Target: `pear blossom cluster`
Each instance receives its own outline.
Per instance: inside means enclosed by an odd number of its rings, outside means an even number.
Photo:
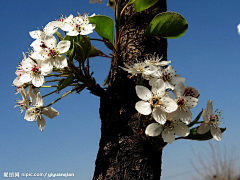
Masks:
[[[60,19],[53,21],[49,22],[42,30],[38,30],[30,31],[29,34],[33,39],[33,41],[30,45],[31,49],[27,55],[23,52],[23,59],[19,64],[15,73],[17,77],[13,80],[13,85],[17,87],[17,93],[21,93],[22,99],[17,101],[17,105],[21,107],[20,114],[26,109],[26,113],[24,119],[28,121],[34,121],[36,120],[40,130],[42,131],[45,126],[45,121],[41,113],[51,118],[55,117],[59,113],[53,108],[43,106],[43,101],[39,91],[35,90],[39,88],[44,84],[46,76],[50,76],[50,74],[55,72],[55,70],[60,70],[68,67],[68,61],[65,55],[65,53],[69,51],[72,42],[63,39],[58,42],[57,38],[54,36],[59,29],[65,32],[68,36],[87,35],[93,32],[95,25],[89,23],[88,15],[80,15],[80,14],[74,18],[73,14],[66,17],[61,16]],[[30,87],[27,93],[25,88]],[[35,89],[33,92],[32,89]]]
[[[154,120],[154,122],[146,123],[148,124],[145,130],[145,134],[149,136],[158,136],[162,137],[164,142],[171,143],[175,140],[175,135],[182,137],[188,136],[190,132],[188,125],[192,122],[192,114],[191,109],[195,107],[198,103],[198,98],[199,94],[198,90],[185,84],[186,79],[177,75],[175,69],[170,65],[171,61],[163,61],[162,58],[157,55],[153,54],[146,57],[143,62],[137,62],[130,66],[125,63],[125,67],[120,67],[124,70],[131,74],[130,78],[131,77],[137,76],[138,78],[142,78],[149,81],[149,86],[147,87],[140,85],[136,85],[136,94],[141,100],[136,103],[135,108],[140,114],[149,117],[149,121]],[[204,126],[204,128],[200,127],[199,133],[203,134],[210,130],[210,124],[214,129],[213,137],[218,140],[220,139],[218,123],[208,117],[213,116],[210,110],[203,113],[204,120],[206,119]]]
[[[29,86],[28,91],[24,88],[23,87],[19,88],[19,93],[21,94],[22,98],[21,100],[17,100],[17,106],[21,107],[20,108],[20,113],[23,113],[25,109],[26,110],[25,114],[24,119],[28,121],[37,121],[37,124],[40,130],[43,131],[45,127],[46,123],[45,119],[42,114],[49,118],[53,118],[58,115],[59,115],[59,112],[57,110],[52,107],[46,107],[45,108],[43,99],[39,91],[39,89],[32,86]]]

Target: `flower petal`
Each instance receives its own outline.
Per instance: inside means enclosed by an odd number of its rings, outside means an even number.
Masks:
[[[55,67],[60,68],[68,67],[68,65],[66,57],[63,55],[59,55],[54,59],[53,63]]]
[[[43,131],[45,127],[46,123],[44,117],[42,115],[37,118],[37,123],[40,130],[41,131]]]
[[[162,125],[161,125],[157,123],[152,123],[148,125],[145,131],[145,134],[149,136],[159,136],[157,135],[161,134],[163,128]]]
[[[166,112],[165,112],[159,107],[155,107],[157,108],[154,108],[152,113],[153,117],[157,123],[158,122],[159,124],[163,124],[161,125],[165,124],[166,120],[167,120],[166,117]]]
[[[212,100],[208,100],[207,106],[207,110],[208,114],[211,114],[209,115],[213,114],[213,104],[212,106],[213,101]]]
[[[175,139],[174,132],[170,130],[167,128],[165,129],[164,129],[162,133],[162,137],[165,143],[166,142],[171,144]]]
[[[42,109],[42,114],[43,114],[48,117],[50,118],[54,118],[55,116],[59,115],[59,112],[55,109],[52,107],[46,107]]]
[[[59,42],[57,46],[57,51],[61,54],[62,54],[68,51],[70,47],[71,43],[71,42],[67,40],[63,40]]]
[[[143,86],[138,85],[134,88],[136,88],[136,92],[138,97],[143,100],[147,101],[152,98],[152,92],[147,88]]]
[[[209,123],[203,122],[199,127],[197,131],[198,134],[203,134],[207,133],[210,129],[210,121]]]
[[[216,127],[216,128],[213,126],[211,126],[210,131],[211,129],[211,134],[215,140],[216,138],[217,141],[221,141],[222,139],[222,134],[220,128]]]
[[[136,103],[135,107],[138,112],[144,115],[148,115],[152,112],[150,103],[144,101],[140,101]]]
[[[197,105],[198,101],[198,99],[190,96],[185,96],[187,97],[182,97],[186,102],[186,107],[190,108],[188,109],[195,107]]]
[[[165,112],[170,113],[176,111],[178,107],[177,103],[172,99],[169,97],[164,97],[162,98],[161,99],[163,108],[164,106],[164,111],[167,111]]]
[[[174,131],[176,135],[184,137],[188,135],[190,132],[189,128],[188,127],[188,126],[181,122],[180,122],[178,123],[177,123],[173,125],[174,127]]]

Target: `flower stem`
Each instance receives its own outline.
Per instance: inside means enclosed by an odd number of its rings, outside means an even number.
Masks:
[[[63,98],[64,97],[72,93],[72,92],[76,91],[77,87],[75,87],[75,88],[67,92],[57,99],[46,106],[44,107],[48,107],[52,105]]]

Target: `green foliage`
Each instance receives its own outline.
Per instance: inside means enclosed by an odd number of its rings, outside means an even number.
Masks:
[[[94,46],[91,46],[91,49],[89,53],[89,57],[94,57],[103,55],[103,52],[98,49]]]
[[[84,50],[80,44],[76,43],[74,43],[75,53],[74,59],[81,63],[85,61],[84,56],[85,58],[85,54]]]
[[[69,40],[71,43],[71,45],[69,49],[65,54],[68,55],[70,54],[68,53],[72,51],[74,42],[78,42],[78,36],[70,36],[66,35],[63,39],[64,40]]]
[[[129,0],[128,4],[130,5],[134,3],[136,1],[134,0]]]
[[[70,85],[72,84],[70,83],[72,83],[74,79],[74,75],[71,73],[70,73],[67,78],[65,78],[59,81],[58,85],[57,86],[57,90],[59,91],[64,88]]]
[[[98,34],[100,36],[104,39],[102,40],[108,41],[113,44],[114,29],[114,25],[113,21],[110,17],[102,15],[95,15],[97,16],[89,17],[90,24],[91,23],[96,25],[95,30]],[[107,43],[105,43],[108,48],[112,50],[113,48],[112,46]]]
[[[156,15],[150,23],[144,34],[146,36],[156,36],[164,38],[168,38],[173,39],[178,38],[184,35],[188,27],[188,23],[187,22],[183,16],[177,13],[173,12],[165,12],[157,15]]]
[[[155,4],[155,3],[159,1],[157,0],[135,0],[133,3],[133,0],[130,0],[129,2],[130,4],[134,3],[134,7],[136,12],[140,12],[149,8]]]
[[[60,34],[57,30],[55,33],[59,40],[60,41],[64,40],[63,39],[62,34],[61,36],[61,32]]]
[[[79,44],[82,48],[84,52],[83,55],[84,62],[86,59],[87,59],[91,50],[91,44],[90,40],[88,36],[83,36],[80,41]]]
[[[199,134],[197,133],[198,127],[194,128],[190,130],[190,134],[187,136],[182,138],[184,139],[195,140],[202,141],[209,140],[213,138],[210,131],[206,132],[208,133],[203,134]],[[220,128],[222,133],[227,129],[225,128]]]
[[[191,127],[198,122],[203,112],[203,109],[198,115],[188,126],[189,127]]]

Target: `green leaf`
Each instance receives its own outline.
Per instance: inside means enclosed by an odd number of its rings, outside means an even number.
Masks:
[[[60,34],[57,30],[55,33],[57,36],[60,42],[61,41],[63,40],[62,34],[61,36],[61,32]]]
[[[206,132],[208,133],[202,134],[198,134],[197,131],[198,127],[194,128],[190,130],[190,134],[188,136],[180,138],[183,139],[196,140],[200,141],[204,141],[209,140],[213,138],[210,131]],[[226,129],[227,128],[220,128],[221,132],[223,133]]]
[[[69,40],[71,43],[71,45],[69,49],[68,53],[72,50],[74,42],[77,43],[78,43],[78,36],[70,36],[66,35],[63,39],[64,40]]]
[[[74,59],[75,59],[79,62],[81,63],[85,61],[84,56],[85,58],[85,55],[84,50],[80,44],[76,43],[74,44],[75,48],[75,54]]]
[[[134,0],[129,0],[128,4],[130,5],[134,3],[136,1]]]
[[[198,122],[203,112],[203,109],[197,116],[188,126],[189,127],[191,127]]]
[[[74,79],[74,75],[72,73],[68,75],[68,77],[61,80],[59,82],[57,86],[57,89],[58,91],[66,87],[72,83]]]
[[[184,35],[188,27],[188,23],[187,22],[183,16],[177,13],[173,12],[165,12],[157,15],[156,15],[150,23],[144,34],[144,36],[158,36],[164,38],[168,38],[173,39],[178,38]]]
[[[89,37],[85,36],[84,35],[79,43],[84,51],[84,60],[87,58],[91,50],[91,43]]]
[[[95,24],[96,25],[95,30],[103,39],[104,40],[106,40],[112,43],[113,44],[114,25],[113,21],[110,17],[102,15],[96,15],[92,17],[89,17],[89,20],[91,24]],[[113,48],[112,46],[106,43],[104,44],[106,44],[108,48],[112,50]]]
[[[73,43],[73,47],[71,51],[70,52],[69,54],[68,52],[68,58],[69,56],[68,60],[69,62],[73,62],[73,61],[75,54],[76,51],[74,50],[76,49],[74,44],[76,43]]]
[[[94,46],[91,46],[91,51],[90,49],[89,57],[94,57],[103,55],[103,52],[98,49]]]
[[[155,4],[155,3],[159,1],[157,0],[135,0],[134,3],[134,7],[136,12],[140,12],[149,8]],[[133,0],[130,0],[129,3],[131,2],[131,4]]]

